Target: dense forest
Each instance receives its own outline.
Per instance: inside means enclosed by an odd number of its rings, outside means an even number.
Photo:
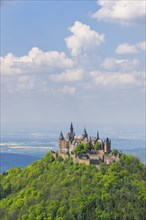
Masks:
[[[51,153],[47,153],[45,157],[40,160],[34,162],[30,165],[22,169],[16,168],[10,170],[0,175],[0,219],[5,220],[146,220],[146,167],[144,164],[140,163],[138,159],[132,156],[122,155],[120,161],[107,166],[106,164],[102,163],[98,172],[95,165],[73,164],[72,159],[70,158],[64,160],[59,156],[55,159]]]

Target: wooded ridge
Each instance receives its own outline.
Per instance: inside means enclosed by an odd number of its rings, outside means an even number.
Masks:
[[[5,220],[144,220],[146,215],[146,166],[135,157],[122,154],[120,161],[107,165],[104,163],[100,164],[100,170],[97,170],[94,165],[74,164],[71,158],[63,159],[60,155],[55,159],[51,153],[47,153],[45,157],[40,160],[34,162],[30,165],[22,169],[17,168],[12,169],[0,175],[0,219]]]

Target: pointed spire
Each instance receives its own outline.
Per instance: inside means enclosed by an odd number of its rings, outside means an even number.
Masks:
[[[88,135],[86,130],[85,127],[82,135],[83,140],[85,138],[89,139],[88,138]]]
[[[107,136],[106,141],[106,143],[109,143],[109,138]]]
[[[85,128],[84,129],[83,134],[87,135],[87,132]]]
[[[70,132],[73,133],[74,131],[74,130],[72,122],[71,121]]]
[[[99,137],[99,132],[97,130],[97,140],[101,139]]]
[[[64,140],[64,137],[62,132],[61,130],[59,138],[60,140]]]

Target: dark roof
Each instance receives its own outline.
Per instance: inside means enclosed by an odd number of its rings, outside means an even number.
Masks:
[[[74,131],[73,126],[73,125],[71,121],[70,132],[73,133],[73,129]]]
[[[83,134],[86,138],[88,135],[86,129],[84,128]]]
[[[64,137],[62,132],[60,132],[59,139],[64,140]]]

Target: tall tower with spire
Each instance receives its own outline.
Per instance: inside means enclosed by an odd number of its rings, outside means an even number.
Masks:
[[[82,139],[85,140],[85,139],[88,140],[88,135],[86,130],[85,127],[82,135]]]
[[[70,129],[70,133],[73,134],[74,132],[74,130],[72,122],[71,121]]]
[[[67,140],[69,140],[71,142],[74,140],[75,134],[72,122],[71,121],[70,130],[70,131],[67,135]]]
[[[69,141],[66,141],[63,135],[62,131],[61,130],[59,137],[58,146],[59,144],[58,153],[61,154],[65,154],[69,152]]]

